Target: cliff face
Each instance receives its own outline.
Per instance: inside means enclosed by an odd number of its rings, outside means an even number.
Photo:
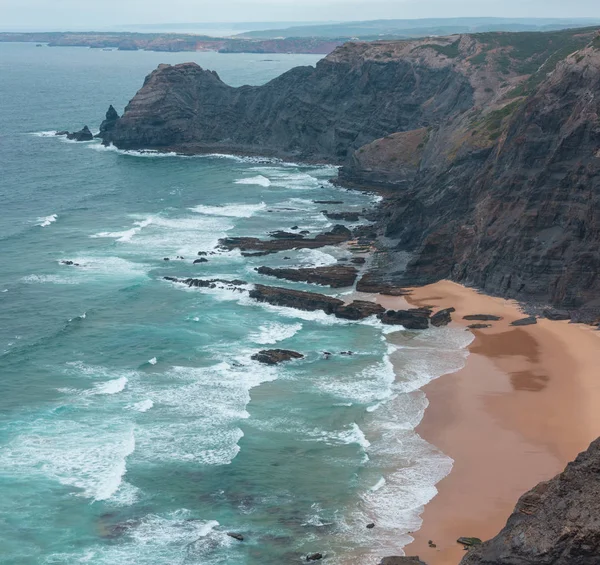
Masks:
[[[105,141],[121,148],[175,147],[181,150],[198,151],[219,148],[226,150],[249,151],[342,163],[352,151],[378,138],[397,132],[439,123],[449,115],[459,114],[473,105],[473,91],[466,77],[454,71],[448,61],[428,62],[428,53],[399,57],[391,53],[382,57],[380,49],[370,52],[370,45],[349,43],[318,64],[316,68],[306,67],[294,69],[263,86],[232,88],[223,83],[216,74],[191,63],[173,66],[162,65],[147,78],[144,85],[127,107],[122,118]]]
[[[377,257],[368,282],[395,285],[424,284],[447,278],[478,286],[487,292],[572,309],[585,309],[588,322],[600,315],[600,259],[597,250],[600,239],[600,41],[594,29],[542,34],[477,34],[403,42],[349,43],[337,49],[315,67],[297,68],[260,87],[229,88],[216,74],[191,63],[172,67],[164,65],[154,71],[103,140],[122,148],[159,148],[195,152],[223,150],[341,163],[340,180],[348,185],[384,187],[388,194],[378,223],[389,253]]]
[[[413,250],[414,255],[401,279],[425,283],[444,277],[475,285],[492,293],[572,308],[586,306],[592,309],[600,305],[600,257],[597,251],[600,238],[600,51],[590,47],[572,55],[558,65],[554,73],[527,98],[521,101],[500,137],[492,148],[472,152],[440,174],[430,175],[425,171],[412,189],[388,204],[387,234],[400,240],[400,246]]]
[[[600,440],[596,440],[587,451],[579,455],[575,461],[569,464],[565,471],[550,481],[542,483],[521,497],[505,528],[493,539],[470,550],[460,563],[464,565],[597,565],[600,559]]]

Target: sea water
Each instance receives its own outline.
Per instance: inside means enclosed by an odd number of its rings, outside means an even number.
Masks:
[[[133,53],[72,48],[37,48],[29,44],[0,44],[0,562],[15,565],[47,564],[146,565],[265,565],[300,562],[307,553],[322,552],[329,563],[376,563],[383,555],[398,554],[419,526],[422,507],[436,494],[435,485],[451,468],[452,461],[413,432],[428,403],[419,386],[464,364],[468,334],[451,329],[396,333],[391,345],[388,331],[375,320],[352,324],[320,314],[256,304],[243,292],[190,288],[165,281],[163,276],[223,278],[272,284],[253,270],[260,265],[302,267],[330,265],[350,255],[341,248],[292,251],[264,257],[245,258],[238,252],[215,251],[220,237],[257,236],[296,225],[314,235],[332,226],[314,200],[344,200],[343,210],[361,210],[377,203],[373,196],[332,186],[336,168],[221,155],[194,157],[118,151],[97,143],[67,143],[53,131],[98,126],[110,102],[120,111],[157,64],[195,60],[233,85],[264,83],[295,65],[315,65],[316,56]],[[276,367],[262,366],[250,357],[263,348],[282,347],[302,352],[306,358]],[[274,282],[279,285],[308,290],[309,285]],[[207,253],[208,263],[193,264],[199,253]],[[227,532],[243,534],[243,543],[229,537]]]

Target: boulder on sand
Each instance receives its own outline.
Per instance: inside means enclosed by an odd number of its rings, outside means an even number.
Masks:
[[[416,309],[393,311],[387,311],[378,315],[381,322],[387,325],[401,325],[407,329],[416,330],[421,330],[428,329],[432,310],[420,308]]]
[[[431,318],[431,323],[434,327],[438,327],[447,326],[452,320],[451,313],[455,312],[455,308],[450,308],[444,309],[435,313]]]

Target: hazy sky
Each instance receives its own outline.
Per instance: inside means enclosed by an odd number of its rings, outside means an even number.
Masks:
[[[600,0],[244,0],[0,0],[0,28],[97,28],[133,24],[188,22],[359,20],[391,18],[447,17],[458,16],[553,17],[600,17]]]

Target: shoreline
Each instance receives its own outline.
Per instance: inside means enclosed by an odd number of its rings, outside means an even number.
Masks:
[[[423,419],[416,430],[419,435],[454,460],[453,470],[437,485],[438,495],[423,509],[421,529],[411,534],[415,541],[404,548],[406,555],[417,555],[429,565],[457,565],[466,552],[456,541],[459,536],[478,537],[485,541],[497,535],[504,526],[520,496],[537,484],[554,476],[600,435],[600,414],[593,408],[600,403],[600,383],[596,376],[600,355],[600,334],[588,326],[540,319],[536,325],[514,328],[510,323],[526,316],[516,302],[488,296],[450,281],[443,281],[411,290],[404,298],[376,295],[376,301],[390,309],[431,306],[437,309],[456,307],[451,326],[458,328],[474,323],[463,320],[463,316],[473,314],[499,315],[503,320],[489,322],[490,328],[472,330],[475,338],[468,348],[470,353],[464,368],[436,379],[422,388],[430,402]],[[429,547],[430,539],[437,547]]]

